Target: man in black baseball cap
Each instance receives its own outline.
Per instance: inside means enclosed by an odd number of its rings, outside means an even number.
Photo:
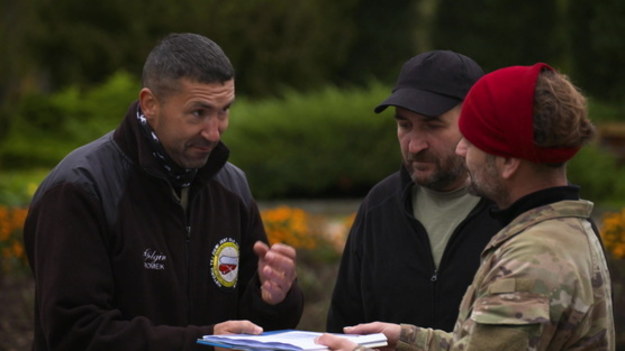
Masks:
[[[401,169],[374,186],[362,203],[346,244],[327,319],[327,331],[342,332],[344,327],[374,321],[412,324],[451,331],[456,318],[461,299],[479,265],[481,250],[501,226],[489,216],[490,202],[467,193],[468,175],[462,158],[455,154],[455,148],[461,137],[458,127],[458,118],[463,100],[470,88],[484,73],[478,64],[470,58],[452,51],[437,50],[420,54],[407,61],[403,66],[391,95],[375,108],[376,114],[393,105],[403,163]]]

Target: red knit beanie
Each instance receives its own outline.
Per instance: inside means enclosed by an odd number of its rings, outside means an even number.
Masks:
[[[468,93],[463,104],[459,122],[460,131],[467,140],[480,149],[490,154],[507,157],[521,158],[537,163],[562,163],[573,157],[580,148],[542,148],[534,145],[533,118],[534,96],[537,78],[542,70],[554,70],[548,64],[538,63],[531,66],[512,66],[493,71],[479,79]]]

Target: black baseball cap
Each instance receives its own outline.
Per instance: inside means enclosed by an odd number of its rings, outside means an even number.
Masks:
[[[439,116],[462,102],[471,87],[484,73],[482,69],[475,61],[464,55],[448,50],[436,50],[423,53],[413,57],[403,65],[396,83],[391,95],[373,110],[377,113],[383,112],[388,106],[401,107],[426,116]]]

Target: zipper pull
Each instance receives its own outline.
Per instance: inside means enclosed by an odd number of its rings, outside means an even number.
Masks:
[[[435,270],[431,278],[430,277],[431,282],[436,282],[438,278],[438,272],[435,268]]]
[[[186,238],[189,240],[191,236],[191,226],[186,226]]]

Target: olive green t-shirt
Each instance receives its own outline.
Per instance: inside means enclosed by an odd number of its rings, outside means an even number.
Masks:
[[[468,188],[464,187],[450,192],[439,192],[420,186],[415,185],[412,192],[413,208],[415,218],[420,221],[425,228],[429,238],[432,254],[436,267],[438,267],[444,252],[446,245],[455,229],[467,216],[480,200],[480,198],[468,193]]]

